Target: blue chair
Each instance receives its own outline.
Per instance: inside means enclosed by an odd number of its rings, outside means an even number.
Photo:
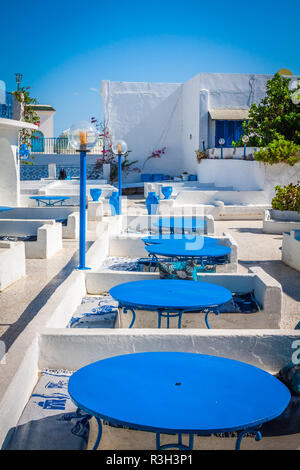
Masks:
[[[98,188],[91,188],[90,190],[90,194],[92,198],[92,200],[96,202],[97,201],[98,201],[102,193],[102,189]]]

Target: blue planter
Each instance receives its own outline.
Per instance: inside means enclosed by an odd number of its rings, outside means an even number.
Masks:
[[[162,181],[164,179],[164,175],[162,174],[153,174],[153,181]]]
[[[114,191],[113,191],[109,199],[109,201],[111,208],[111,215],[118,215],[119,213],[119,205],[118,196],[118,192]]]
[[[166,199],[170,199],[171,193],[172,195],[173,187],[171,186],[163,186],[161,189],[162,192],[165,198]]]
[[[93,201],[98,201],[101,195],[102,191],[102,189],[96,188],[91,188],[90,191],[90,196],[91,196]]]
[[[159,203],[159,199],[155,192],[149,192],[147,197],[146,200],[146,205],[148,212],[149,215],[158,213],[157,212]]]
[[[152,174],[141,174],[141,181],[144,182],[148,182],[152,181]]]

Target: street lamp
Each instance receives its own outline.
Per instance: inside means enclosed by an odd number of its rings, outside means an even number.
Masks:
[[[15,75],[17,86],[17,90],[19,91],[20,84],[22,80],[23,75],[20,73],[15,73]]]
[[[90,151],[96,144],[98,139],[98,130],[89,122],[82,121],[72,126],[69,130],[69,141],[72,147],[78,152],[80,152],[80,222],[79,245],[79,263],[78,270],[85,270],[90,269],[85,266],[85,256],[86,234],[86,153]]]
[[[112,150],[114,154],[118,156],[118,215],[122,215],[122,155],[124,155],[127,151],[127,145],[125,141],[123,140],[117,140],[113,143],[112,148]]]
[[[225,143],[225,139],[224,138],[220,138],[219,140],[219,144],[221,147],[221,159],[223,159],[223,147]]]
[[[247,144],[249,141],[249,137],[246,135],[245,134],[242,138],[242,140],[244,144],[244,159],[246,159],[246,150]]]

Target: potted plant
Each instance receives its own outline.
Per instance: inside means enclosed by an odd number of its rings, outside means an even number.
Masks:
[[[207,152],[205,150],[201,151],[198,149],[199,150],[195,150],[196,156],[198,163],[201,163],[202,158],[203,159],[207,159],[208,157]]]
[[[273,219],[300,222],[300,182],[295,184],[291,183],[283,187],[279,185],[275,186],[276,194],[272,201],[272,209],[271,213]]]
[[[188,172],[184,171],[183,173],[182,171],[181,177],[183,181],[187,181],[188,179]]]

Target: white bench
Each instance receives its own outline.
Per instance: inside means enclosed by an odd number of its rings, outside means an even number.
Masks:
[[[65,239],[78,239],[79,235],[79,212],[72,207],[17,207],[9,212],[9,216],[3,212],[0,212],[0,220],[7,219],[12,219],[19,220],[17,219],[32,220],[36,219],[39,220],[55,220],[59,222],[66,220],[66,224],[62,226],[62,237]]]
[[[49,258],[62,249],[62,224],[58,223],[54,220],[38,220],[16,219],[2,219],[0,222],[0,236],[22,237],[31,236],[37,236],[37,241],[24,241],[26,258],[37,258],[42,259]]]

